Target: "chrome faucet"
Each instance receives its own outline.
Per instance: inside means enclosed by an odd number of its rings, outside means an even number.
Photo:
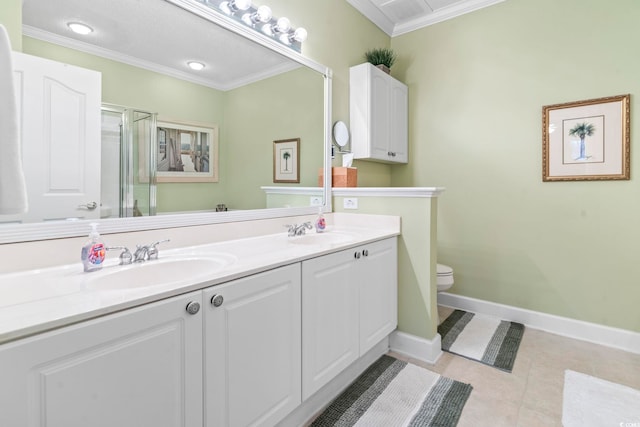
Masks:
[[[132,260],[132,255],[128,248],[124,246],[115,246],[113,247],[106,247],[105,249],[109,251],[110,250],[122,250],[122,251],[119,256],[119,260],[120,260],[119,264],[124,265],[131,264]]]
[[[133,262],[142,262],[147,260],[158,259],[158,250],[157,246],[158,244],[170,241],[168,238],[164,240],[158,241],[149,245],[136,245],[136,249],[133,255]]]
[[[306,231],[306,229],[312,229],[313,227],[311,223],[312,222],[306,222],[300,225],[296,224],[290,225],[286,225],[284,226],[288,228],[288,235],[289,237],[305,235]]]

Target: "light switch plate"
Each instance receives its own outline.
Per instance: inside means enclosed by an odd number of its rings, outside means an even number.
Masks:
[[[356,198],[344,198],[343,205],[344,209],[358,209],[358,199]]]

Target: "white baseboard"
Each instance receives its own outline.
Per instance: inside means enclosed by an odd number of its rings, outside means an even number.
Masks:
[[[506,320],[522,323],[529,327],[568,337],[616,348],[634,353],[640,354],[640,333],[578,320],[481,300],[443,292],[438,294],[438,304],[471,312],[490,315]]]
[[[441,337],[438,333],[432,340],[429,340],[402,332],[395,330],[390,336],[390,349],[395,352],[416,359],[429,363],[435,364],[442,354],[441,345]]]

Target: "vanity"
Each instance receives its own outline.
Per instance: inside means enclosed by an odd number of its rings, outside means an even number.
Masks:
[[[326,233],[289,237],[277,220],[265,234],[160,251],[159,259],[120,267],[114,255],[100,272],[83,273],[81,263],[0,275],[0,409],[0,425],[29,425],[45,422],[47,426],[231,426],[287,424],[287,417],[298,417],[288,425],[295,425],[328,403],[327,393],[337,395],[335,382],[349,366],[369,364],[361,358],[374,358],[388,350],[387,337],[397,326],[397,240],[400,230],[399,217],[370,215],[330,214]],[[29,297],[29,284],[38,284],[40,289]]]

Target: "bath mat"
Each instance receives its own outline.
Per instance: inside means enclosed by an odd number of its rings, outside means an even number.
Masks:
[[[563,407],[562,422],[564,427],[597,427],[609,425],[614,426],[640,426],[640,390],[635,389],[566,369],[563,396]]]
[[[455,426],[472,389],[471,385],[448,379],[428,370],[385,355],[380,358],[359,377],[312,422],[311,427],[326,427],[333,426],[348,427],[352,426],[367,427],[393,427],[398,426],[419,427],[437,426],[442,427]]]
[[[486,364],[507,372],[511,372],[514,364],[519,346],[524,332],[524,325],[514,322],[505,321],[493,316],[476,314],[460,310],[456,310],[438,326],[438,332],[442,338],[442,349],[449,352]]]

